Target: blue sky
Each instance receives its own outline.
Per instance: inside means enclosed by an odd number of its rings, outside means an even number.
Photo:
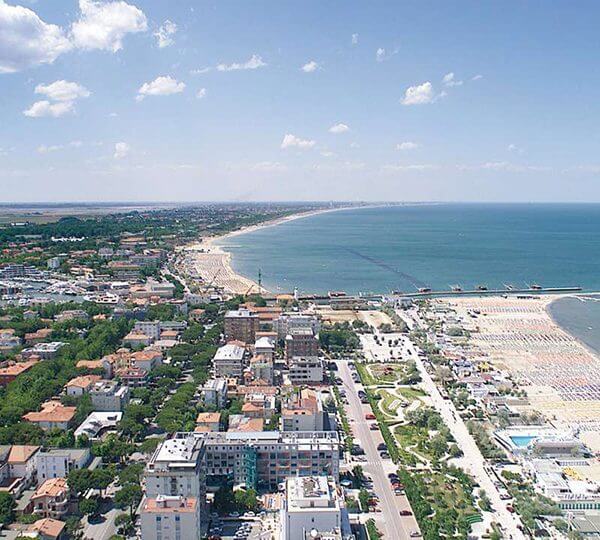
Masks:
[[[344,2],[187,1],[0,0],[0,201],[129,200],[447,200],[470,201],[600,201],[599,62],[598,4],[594,2]]]

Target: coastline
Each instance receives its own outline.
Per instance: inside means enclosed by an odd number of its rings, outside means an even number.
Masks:
[[[600,378],[600,358],[598,354],[557,322],[549,313],[548,306],[559,298],[549,297],[539,297],[524,299],[513,297],[475,297],[469,298],[437,300],[455,311],[464,328],[470,332],[470,357],[477,362],[488,362],[498,369],[511,373],[518,385],[526,390],[529,403],[518,406],[525,410],[539,410],[556,426],[579,429],[587,443],[596,451],[600,450],[600,436],[592,436],[600,423],[600,396],[594,382]],[[477,317],[471,316],[476,311]]]
[[[368,205],[358,207],[354,206],[331,208],[325,208],[304,212],[300,212],[238,229],[224,234],[204,237],[199,241],[185,247],[184,251],[190,254],[193,259],[192,263],[198,274],[205,282],[213,282],[213,285],[223,288],[225,292],[232,294],[248,294],[252,293],[271,294],[269,290],[264,287],[259,287],[257,281],[244,276],[235,271],[232,266],[232,254],[217,243],[225,239],[253,232],[285,223],[321,214],[352,209],[380,207],[384,205]]]
[[[560,322],[552,311],[552,304],[566,298],[572,298],[580,300],[578,301],[583,301],[582,297],[589,296],[600,295],[600,292],[593,292],[591,293],[587,293],[568,295],[562,295],[554,298],[546,305],[545,309],[548,316],[556,326],[569,335],[582,347],[588,351],[592,355],[600,360],[600,350],[589,344],[571,328]]]

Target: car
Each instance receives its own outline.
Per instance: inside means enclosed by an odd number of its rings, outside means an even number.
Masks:
[[[390,456],[388,452],[384,451],[380,452],[380,457],[383,459],[390,459]]]
[[[368,420],[375,420],[376,418],[374,414],[372,413],[369,413],[365,414],[365,419]]]
[[[239,518],[240,516],[239,512],[234,512],[236,511],[229,513],[229,517],[234,518]]]
[[[397,474],[395,473],[390,473],[389,472],[388,477],[390,480],[393,479],[397,479],[399,478]]]
[[[416,530],[414,530],[410,532],[409,536],[412,538],[420,538],[422,536],[420,532]]]
[[[411,516],[412,514],[413,513],[409,510],[402,510],[398,513],[402,516]]]
[[[340,485],[343,487],[349,488],[352,487],[353,483],[351,480],[347,479],[344,479],[340,481]]]
[[[394,488],[394,493],[396,496],[400,496],[405,494],[405,491],[403,489],[397,488],[395,490]]]
[[[255,517],[256,514],[253,512],[251,511],[249,511],[244,513],[243,517]],[[247,524],[248,526],[250,525],[248,524]]]
[[[378,430],[379,428],[377,423],[372,423],[371,425],[370,423],[369,429],[373,431]]]
[[[378,444],[377,449],[378,451],[387,450],[387,446],[384,442]]]

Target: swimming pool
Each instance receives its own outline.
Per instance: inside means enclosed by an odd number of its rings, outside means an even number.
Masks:
[[[515,446],[520,448],[527,447],[531,441],[535,439],[536,437],[532,435],[511,435],[510,438],[512,442]]]

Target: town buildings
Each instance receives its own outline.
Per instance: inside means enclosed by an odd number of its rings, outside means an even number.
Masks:
[[[231,310],[225,314],[224,321],[224,331],[227,340],[235,340],[243,342],[247,344],[253,344],[256,340],[256,334],[259,330],[260,323],[258,315],[247,309]]]

